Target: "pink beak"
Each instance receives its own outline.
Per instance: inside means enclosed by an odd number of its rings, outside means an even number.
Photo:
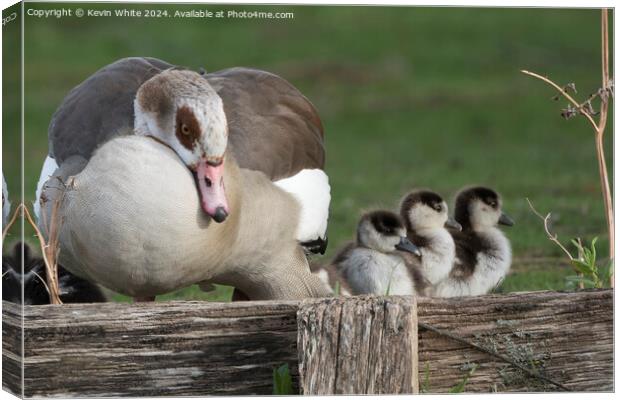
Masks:
[[[198,164],[196,171],[202,209],[217,222],[220,223],[226,219],[229,213],[229,209],[226,196],[223,177],[224,169],[224,161],[215,166],[208,163],[205,159],[201,159]]]

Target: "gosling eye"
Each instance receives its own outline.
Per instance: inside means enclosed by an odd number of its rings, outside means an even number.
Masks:
[[[190,130],[188,126],[186,124],[182,124],[181,126],[181,130],[182,134],[187,135],[191,134],[190,133]]]
[[[442,205],[440,204],[435,204],[433,208],[438,212],[441,212],[442,210]]]

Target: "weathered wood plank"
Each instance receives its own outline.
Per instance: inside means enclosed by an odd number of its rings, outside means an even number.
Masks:
[[[613,290],[601,290],[565,293],[551,292],[536,292],[495,295],[457,299],[418,299],[418,317],[419,321],[450,332],[483,346],[492,348],[528,367],[535,367],[537,371],[576,391],[613,391]],[[448,338],[420,329],[419,334],[419,377],[421,386],[426,392],[437,393],[446,392],[466,377],[468,368],[474,364],[479,365],[465,387],[466,392],[515,391],[554,391],[561,390],[552,385],[530,377],[498,359]]]
[[[73,305],[25,307],[24,322],[25,359],[25,395],[53,397],[86,396],[153,396],[227,394],[272,394],[272,370],[284,363],[288,364],[296,385],[298,376],[296,347],[297,327],[296,318],[297,302],[273,302],[224,304],[198,302],[171,302],[163,303],[130,305],[126,304]],[[2,303],[6,311],[16,307],[8,303]]]
[[[326,394],[388,394],[417,393],[417,326],[415,297],[377,297],[361,296],[352,298],[336,298],[302,303],[298,312],[298,339],[300,378],[300,387],[303,394],[321,395]]]
[[[300,313],[300,339],[309,344],[305,351],[314,355],[302,362],[302,369],[320,368],[306,384],[312,387],[322,372],[334,392],[378,392],[380,384],[396,385],[398,362],[404,362],[403,352],[410,352],[408,343],[388,348],[398,337],[373,335],[379,330],[389,331],[387,321],[408,321],[401,312],[411,300],[407,298],[357,298],[328,299],[303,302],[243,302],[231,304],[196,302],[179,302],[131,305],[111,303],[103,304],[24,307],[26,396],[143,396],[272,393],[272,368],[288,362],[296,387],[298,380],[298,309],[306,311]],[[613,290],[601,290],[572,293],[538,292],[453,299],[418,299],[418,320],[485,346],[494,347],[503,354],[534,366],[541,372],[575,391],[613,391]],[[446,392],[464,379],[467,367],[475,363],[479,366],[464,389],[468,392],[558,390],[552,386],[526,376],[500,360],[448,338],[419,329],[419,382],[426,392]],[[3,301],[3,388],[21,395],[21,307]],[[371,377],[365,385],[348,381],[348,374]],[[329,382],[328,363],[343,366]],[[333,308],[340,308],[340,320],[334,317]],[[326,335],[310,340],[313,333]],[[380,364],[391,357],[393,364]],[[330,332],[339,332],[340,340]]]
[[[2,330],[2,382],[3,390],[7,391],[17,396],[22,396],[22,327],[22,317],[21,308],[11,304],[11,307],[5,308],[3,303]]]

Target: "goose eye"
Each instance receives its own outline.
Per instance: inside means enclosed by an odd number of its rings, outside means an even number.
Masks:
[[[185,135],[189,135],[190,133],[189,127],[187,125],[183,124],[182,124],[181,128],[181,132]]]

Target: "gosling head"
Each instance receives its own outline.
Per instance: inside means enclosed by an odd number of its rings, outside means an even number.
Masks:
[[[168,69],[156,75],[143,83],[137,92],[134,102],[135,124],[136,134],[150,136],[172,148],[195,176],[203,210],[217,222],[223,222],[230,213],[226,195],[224,179],[224,165],[228,136],[228,126],[222,100],[204,77],[193,71],[178,69]]]
[[[394,252],[398,250],[408,252],[420,256],[420,251],[406,236],[406,228],[399,216],[389,211],[378,210],[363,215],[358,225],[357,232],[357,241],[359,245],[384,253]]]
[[[500,225],[513,226],[514,222],[509,216],[502,211],[502,201],[500,195],[493,190],[485,187],[474,187],[461,190],[456,197],[455,208],[455,218],[463,227],[463,229],[480,231]]]
[[[408,230],[415,231],[433,229],[442,229],[445,227],[450,227],[461,231],[461,225],[448,215],[448,207],[446,203],[439,194],[429,190],[417,190],[409,193],[401,200],[400,207],[400,213]]]

